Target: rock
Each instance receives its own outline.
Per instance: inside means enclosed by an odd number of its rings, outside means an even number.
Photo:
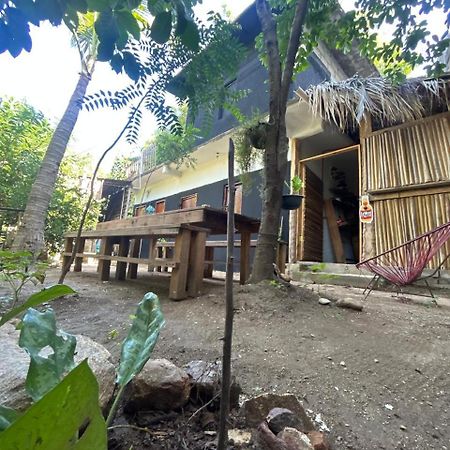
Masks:
[[[319,304],[323,305],[327,305],[331,304],[331,301],[330,300],[326,298],[320,297],[318,301]]]
[[[343,308],[351,309],[359,311],[363,311],[363,303],[357,300],[347,298],[345,299],[341,299],[337,300],[336,305],[337,306]]]
[[[314,430],[314,426],[311,420],[307,415],[300,402],[294,395],[290,394],[278,395],[279,394],[266,393],[245,401],[241,409],[241,413],[245,419],[248,427],[257,427],[260,423],[264,421],[266,417],[273,408],[285,408],[291,411],[299,418],[301,431],[306,432]]]
[[[289,450],[312,450],[315,448],[311,444],[310,440],[308,436],[294,428],[287,427],[280,433],[276,436],[284,441],[285,441],[286,445]]]
[[[330,450],[330,446],[323,433],[316,431],[312,431],[307,433],[307,435],[309,439],[314,450]]]
[[[252,436],[251,432],[243,430],[237,429],[232,429],[228,431],[228,437],[230,441],[236,445],[246,445],[250,443],[251,441]]]
[[[191,389],[191,383],[188,374],[183,370],[179,368],[169,361],[164,359],[155,359],[147,362],[140,373],[132,380],[127,388],[125,409],[128,413],[143,410],[156,410],[169,411],[183,407],[188,402]]]
[[[185,367],[185,371],[192,379],[191,399],[202,404],[207,403],[220,393],[221,389],[221,380],[222,366],[221,362],[207,362],[199,360],[189,362]],[[239,396],[241,392],[241,388],[233,376],[232,381],[230,395],[230,405],[231,409],[239,407]],[[215,405],[217,406],[221,403],[219,397]]]
[[[20,332],[13,327],[9,322],[0,328],[0,353],[2,356],[0,360],[0,404],[4,405],[19,411],[23,411],[29,407],[32,401],[25,390],[25,382],[28,370],[29,362],[29,357],[25,350],[18,346],[18,341]],[[110,361],[111,354],[101,345],[86,336],[76,335],[77,341],[76,354],[74,359],[77,364],[87,358],[90,366],[93,372],[96,376],[99,384],[99,398],[102,409],[106,408],[112,397],[115,384],[115,370],[114,366]]]
[[[293,412],[288,409],[284,408],[273,408],[266,417],[266,421],[271,431],[275,434],[280,433],[284,428],[288,427],[293,428],[300,429],[302,424],[300,420]]]
[[[254,432],[254,440],[257,449],[264,450],[290,450],[285,441],[279,438],[270,430],[266,421],[262,421]]]

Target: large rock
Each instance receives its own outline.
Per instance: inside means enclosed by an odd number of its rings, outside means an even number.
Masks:
[[[129,412],[144,410],[157,410],[170,411],[184,406],[188,402],[191,389],[191,383],[189,375],[183,370],[179,368],[169,361],[164,359],[148,360],[142,370],[129,384],[126,395],[127,402],[124,408]]]
[[[193,401],[203,404],[207,403],[220,394],[221,388],[222,364],[219,362],[207,362],[200,360],[196,360],[189,363],[185,366],[186,373],[192,378],[192,386],[191,397]],[[231,409],[239,407],[239,396],[241,392],[241,388],[233,376],[230,392],[230,405]],[[221,404],[218,397],[217,405]]]
[[[280,433],[284,428],[288,427],[292,428],[301,429],[302,425],[302,421],[298,417],[298,416],[291,411],[285,408],[273,408],[269,413],[266,418],[269,427],[274,434]]]
[[[266,393],[245,401],[241,409],[241,413],[244,417],[248,427],[256,427],[265,420],[270,411],[275,408],[285,408],[291,411],[299,418],[300,422],[299,428],[304,433],[314,430],[314,426],[311,420],[307,415],[300,402],[294,395],[290,394],[279,395],[270,393]]]
[[[10,323],[0,327],[0,379],[0,404],[4,405],[19,411],[23,411],[30,405],[32,401],[25,390],[25,382],[29,364],[29,357],[25,350],[18,346],[19,332]],[[74,359],[77,364],[87,358],[90,366],[93,372],[96,376],[99,384],[99,395],[101,408],[105,409],[112,397],[114,389],[115,377],[115,369],[110,360],[111,355],[104,347],[85,336],[77,335],[77,341],[76,354]]]

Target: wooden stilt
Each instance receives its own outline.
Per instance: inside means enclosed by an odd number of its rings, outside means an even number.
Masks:
[[[81,272],[82,270],[83,257],[78,257],[78,255],[75,259],[74,270],[74,272]],[[85,243],[86,239],[81,237],[78,244],[77,253],[84,253]]]
[[[250,274],[250,254],[251,232],[241,230],[241,237],[240,260],[240,284],[244,284],[248,281]]]
[[[205,247],[207,236],[207,232],[193,232],[192,234],[191,243],[187,283],[188,287],[188,295],[192,297],[199,295],[202,287],[204,270],[205,252]]]
[[[103,281],[109,281],[110,277],[110,272],[111,260],[104,260],[100,259],[99,264],[100,279]],[[113,238],[106,237],[102,239],[100,251],[100,256],[111,256],[113,248]]]
[[[180,232],[176,238],[175,245],[175,253],[174,257],[179,263],[173,270],[171,276],[169,292],[169,298],[176,300],[180,300],[186,298],[187,294],[186,290],[189,258],[191,235],[191,231],[187,229],[181,229]]]
[[[141,239],[136,238],[132,240],[131,245],[130,253],[130,257],[134,258],[138,258],[140,253]],[[137,278],[138,268],[138,264],[132,263],[131,262],[128,266],[128,272],[127,277],[130,279],[135,279]]]
[[[119,247],[119,252],[118,256],[123,257],[127,257],[128,255],[130,244],[130,239],[127,237],[122,237],[120,238]],[[117,263],[115,276],[116,280],[125,280],[126,276],[127,266],[127,262],[119,261]]]

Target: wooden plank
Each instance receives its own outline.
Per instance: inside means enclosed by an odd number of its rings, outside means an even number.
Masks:
[[[82,233],[82,237],[89,238],[118,237],[127,236],[130,238],[133,237],[139,237],[152,235],[164,237],[167,236],[177,236],[180,225],[172,225],[171,226],[163,227],[158,226],[154,227],[150,226],[139,226],[113,229],[99,230],[90,230]],[[70,232],[65,234],[65,237],[75,237],[77,232]]]
[[[205,251],[205,263],[204,274],[204,278],[212,278],[213,274],[214,262],[214,248],[216,247],[210,247],[206,246]]]
[[[358,150],[359,146],[360,145],[356,144],[354,145],[353,145],[335,150],[317,155],[302,159],[301,161],[299,162],[303,164],[307,162],[321,159],[332,156],[343,154],[351,151],[355,151]]]
[[[64,247],[63,266],[64,268],[69,263],[71,255],[73,250],[74,240],[72,237],[66,237],[65,240]]]
[[[189,296],[194,297],[198,296],[201,291],[203,283],[204,266],[205,258],[205,245],[207,237],[207,232],[192,232],[190,252],[188,273],[187,286]]]
[[[74,268],[74,272],[81,272],[82,270],[83,257],[80,257],[76,256],[75,261]],[[77,253],[84,253],[84,251],[85,243],[86,239],[82,237],[79,240],[78,244]]]
[[[333,204],[331,199],[324,200],[324,207],[328,225],[330,237],[335,256],[336,262],[339,263],[345,263],[345,256],[342,241],[337,223]]]
[[[127,261],[120,260],[122,261],[117,261],[116,272],[115,276],[116,280],[124,280],[126,277],[127,265]],[[130,239],[127,237],[121,237],[119,245],[119,257],[123,257],[128,258],[128,254],[130,245]]]
[[[111,260],[105,259],[99,259],[99,267],[100,277],[101,281],[109,281],[110,276],[110,272]],[[101,243],[100,252],[100,256],[111,256],[113,248],[113,242],[114,242],[112,238],[107,237],[102,239]]]
[[[241,232],[241,239],[240,262],[240,284],[245,284],[248,280],[250,276],[250,252],[251,232]]]
[[[174,251],[175,253],[174,258],[179,261],[179,265],[173,269],[170,282],[169,293],[169,298],[176,300],[180,300],[186,298],[187,294],[186,286],[189,260],[189,256],[191,236],[191,231],[186,229],[181,229],[176,239]]]
[[[130,257],[133,258],[139,259],[140,249],[141,243],[141,239],[133,239],[131,243],[130,253]],[[127,277],[130,279],[135,279],[137,278],[138,268],[138,264],[129,262],[128,269]]]
[[[283,242],[279,242],[278,244],[277,255],[277,266],[280,272],[284,274],[286,270],[287,255],[288,247],[287,243]]]
[[[155,267],[155,265],[150,261],[152,261],[158,256],[160,256],[155,252],[157,251],[156,247],[157,243],[157,239],[153,237],[149,237],[148,250],[148,254],[149,262],[147,268],[148,272],[154,271]]]

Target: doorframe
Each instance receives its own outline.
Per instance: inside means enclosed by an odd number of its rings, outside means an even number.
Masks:
[[[349,146],[301,159],[298,162],[298,173],[300,173],[303,180],[305,179],[306,167],[306,163],[311,161],[324,159],[329,157],[336,156],[353,151],[357,151],[357,158],[358,194],[359,198],[361,195],[361,144],[354,144]],[[303,236],[304,232],[305,216],[305,205],[306,197],[298,211],[297,222],[297,240],[296,244],[297,254],[297,261],[303,261],[304,248],[301,244],[300,236]],[[362,254],[362,226],[359,222],[359,247],[358,251],[359,253],[358,258],[361,262]],[[304,184],[302,192],[304,196],[306,186]]]

